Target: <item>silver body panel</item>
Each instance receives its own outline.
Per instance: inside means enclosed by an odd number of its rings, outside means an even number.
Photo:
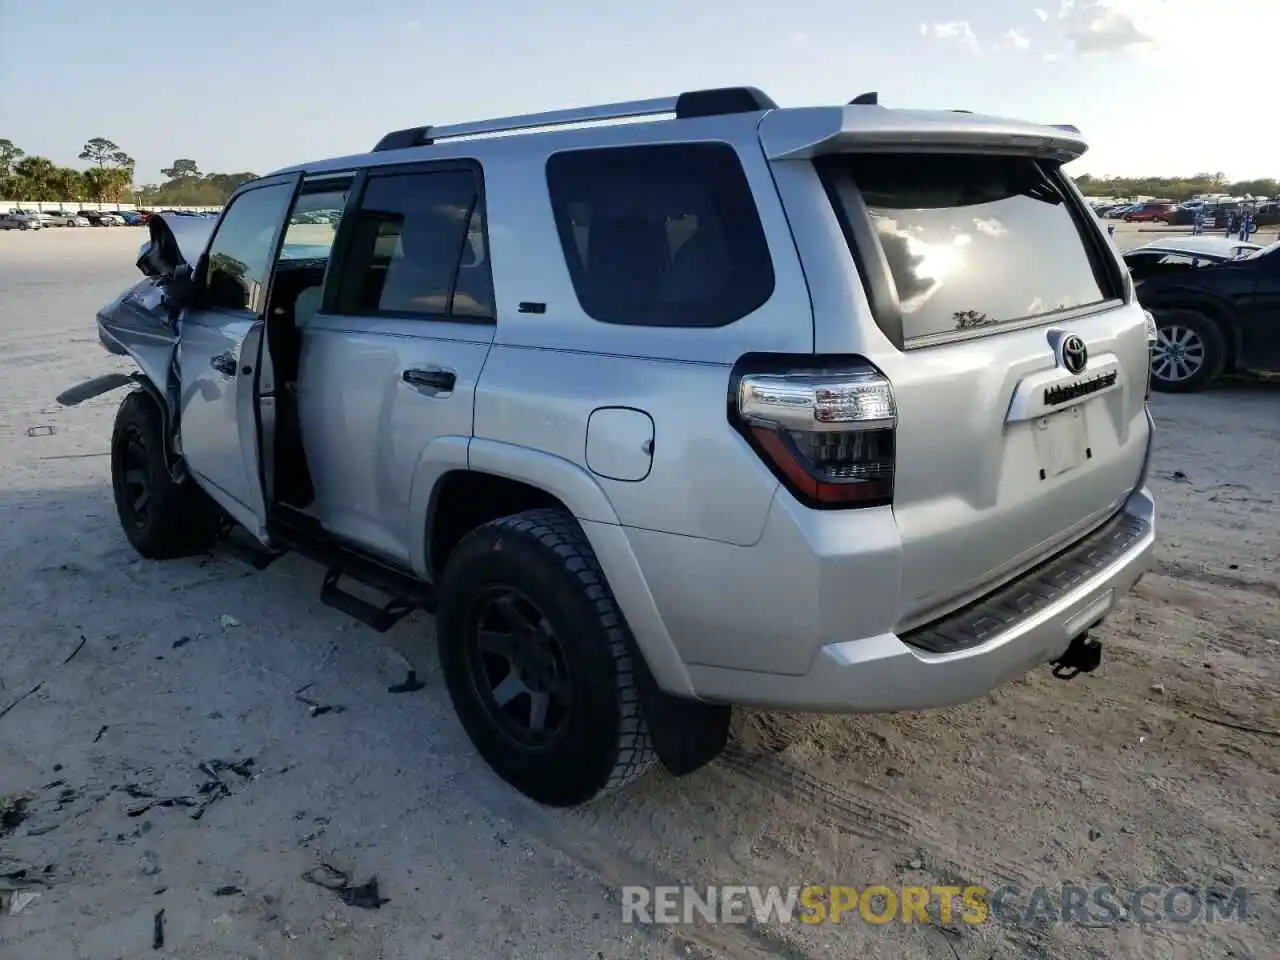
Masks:
[[[930,707],[967,700],[1057,655],[1111,607],[1146,568],[1154,536],[1154,508],[1142,485],[1152,432],[1144,401],[1147,361],[1145,318],[1136,302],[950,342],[899,350],[877,326],[835,215],[810,158],[853,149],[968,150],[1070,159],[1085,151],[1077,131],[953,113],[927,114],[859,105],[645,122],[467,140],[485,129],[460,125],[436,144],[332,159],[277,172],[307,178],[386,165],[466,158],[481,167],[496,310],[494,325],[313,315],[303,329],[297,392],[304,446],[317,493],[310,514],[334,537],[427,576],[431,497],[442,478],[464,469],[517,480],[551,494],[579,519],[658,685],[676,695],[797,708],[851,711]],[[684,141],[729,142],[741,159],[767,239],[777,282],[771,297],[754,312],[726,326],[706,329],[650,328],[600,324],[580,307],[559,242],[547,193],[546,160],[563,149]],[[733,363],[750,352],[860,355],[891,381],[898,409],[896,487],[893,507],[812,511],[795,499],[726,420],[726,399]],[[269,435],[275,404],[209,370],[209,356],[225,350],[250,363],[262,325],[208,314],[181,327],[181,437],[198,481],[264,540],[266,500],[258,482],[255,403]],[[900,637],[1011,583],[1120,512],[1139,518],[1147,533],[1034,615],[956,654],[927,654]],[[1109,388],[1067,405],[1090,439],[1090,460],[1062,477],[1038,478],[1032,469],[1044,388],[1076,381],[1054,360],[1053,335],[1082,337],[1095,366],[1117,374]],[[159,385],[168,374],[161,346],[110,333]],[[456,387],[442,396],[402,383],[405,369],[437,366],[455,372]],[[629,115],[653,112],[661,101],[643,101]],[[544,313],[520,312],[529,300],[546,305]],[[511,118],[506,129],[534,124]]]

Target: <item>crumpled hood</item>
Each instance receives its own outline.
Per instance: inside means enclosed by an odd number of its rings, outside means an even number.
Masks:
[[[158,242],[165,243],[160,237],[166,229],[176,244],[183,261],[194,269],[200,257],[204,252],[217,221],[213,218],[180,216],[172,214],[155,214],[148,223],[149,240],[140,246],[139,257],[144,257],[152,244]]]
[[[217,221],[213,218],[201,217],[189,217],[161,214],[160,216],[169,227],[175,237],[184,260],[193,267],[204,252]]]

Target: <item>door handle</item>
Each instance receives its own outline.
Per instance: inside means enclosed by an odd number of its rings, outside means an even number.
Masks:
[[[453,370],[437,369],[406,369],[402,375],[402,381],[416,388],[429,389],[439,391],[452,391],[456,384],[456,374]]]
[[[225,376],[230,377],[236,377],[238,364],[236,359],[229,353],[224,353],[213,356],[210,360],[211,367]]]

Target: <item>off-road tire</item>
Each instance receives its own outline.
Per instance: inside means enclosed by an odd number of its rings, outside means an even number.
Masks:
[[[220,526],[219,512],[215,504],[192,482],[178,483],[172,477],[166,464],[162,415],[154,399],[143,390],[135,390],[126,396],[118,409],[113,430],[110,452],[113,494],[121,526],[131,545],[143,558],[159,560],[191,555],[208,550],[213,544]],[[136,517],[126,475],[126,448],[132,440],[141,444],[143,455],[142,469],[147,485],[147,510],[144,520]]]
[[[1206,388],[1222,374],[1226,366],[1227,348],[1223,330],[1214,320],[1197,310],[1182,308],[1157,308],[1152,311],[1158,332],[1170,326],[1184,327],[1195,332],[1205,345],[1205,358],[1199,369],[1185,380],[1175,381],[1163,380],[1156,376],[1153,368],[1151,382],[1152,390],[1169,393],[1192,393]]]
[[[451,554],[440,582],[436,626],[440,662],[452,702],[463,726],[476,749],[500,777],[537,802],[558,807],[578,805],[636,780],[657,761],[640,701],[633,640],[588,541],[574,517],[559,508],[541,508],[490,521],[468,534]],[[569,669],[572,707],[563,738],[539,753],[514,746],[501,732],[479,695],[470,667],[470,624],[482,591],[499,583],[516,588],[538,606],[555,632]]]

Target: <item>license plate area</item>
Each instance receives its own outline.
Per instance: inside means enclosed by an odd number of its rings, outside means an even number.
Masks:
[[[1085,404],[1077,404],[1066,410],[1036,419],[1031,423],[1039,465],[1039,475],[1041,480],[1059,476],[1077,468],[1093,454],[1089,446],[1086,418],[1084,414]]]

